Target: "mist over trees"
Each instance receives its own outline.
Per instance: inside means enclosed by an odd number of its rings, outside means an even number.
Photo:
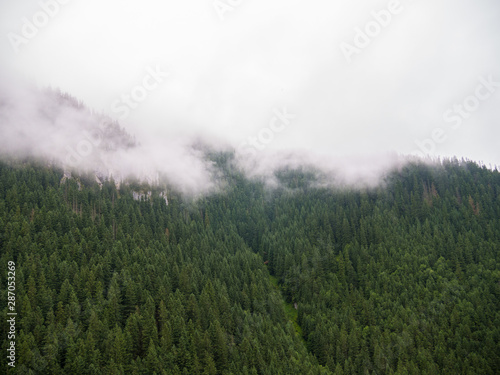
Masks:
[[[17,365],[12,374],[372,374],[494,374],[500,372],[500,173],[470,162],[446,161],[438,165],[410,164],[387,175],[384,181],[372,188],[321,187],[318,171],[287,167],[276,172],[277,187],[270,189],[263,179],[246,177],[233,163],[233,154],[215,152],[207,155],[225,181],[224,190],[194,200],[169,187],[168,204],[153,186],[151,197],[133,200],[134,184],[121,184],[119,191],[109,179],[100,187],[93,179],[77,175],[63,180],[64,170],[29,160],[0,162],[0,263],[17,262]],[[6,289],[1,289],[0,309],[6,317]],[[1,272],[0,282],[6,286],[6,272]],[[8,329],[4,319],[1,326],[4,338]],[[1,358],[2,367],[7,368],[5,356]],[[2,340],[2,350],[6,352],[6,340]]]

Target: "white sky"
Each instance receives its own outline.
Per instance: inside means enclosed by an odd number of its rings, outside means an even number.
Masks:
[[[266,149],[301,149],[336,155],[382,154],[393,151],[408,154],[418,149],[415,142],[430,138],[435,128],[441,128],[446,141],[435,145],[433,155],[458,156],[500,165],[500,87],[495,88],[488,98],[480,100],[476,110],[466,116],[456,129],[443,120],[443,114],[475,93],[481,76],[500,83],[500,3],[496,0],[441,0],[400,0],[400,13],[393,15],[390,22],[349,64],[340,47],[342,41],[354,45],[355,28],[364,29],[373,18],[371,12],[387,9],[389,1],[316,0],[243,0],[220,18],[212,0],[147,0],[141,1],[119,0],[68,0],[64,6],[53,0],[41,0],[45,4],[58,3],[59,10],[38,33],[15,51],[9,39],[9,32],[22,36],[23,18],[30,20],[42,9],[38,1],[0,0],[0,69],[36,81],[40,86],[50,85],[77,97],[96,110],[118,117],[111,109],[114,101],[141,84],[148,68],[158,65],[171,73],[121,122],[134,134],[147,133],[165,137],[194,134],[222,139],[236,146],[269,126],[274,110],[284,108],[296,116],[283,131],[276,133]],[[238,3],[234,0],[221,0],[220,4]]]

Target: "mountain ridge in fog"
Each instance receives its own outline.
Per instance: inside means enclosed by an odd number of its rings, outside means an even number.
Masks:
[[[52,88],[41,89],[18,85],[5,85],[0,88],[0,147],[2,155],[27,156],[59,163],[66,172],[76,171],[94,174],[98,180],[112,179],[119,182],[131,177],[150,183],[157,183],[161,175],[182,192],[192,195],[205,194],[223,187],[224,182],[214,162],[206,155],[214,151],[224,151],[233,154],[231,163],[251,178],[262,178],[270,188],[280,184],[277,172],[289,169],[300,169],[314,171],[320,177],[315,183],[319,186],[333,185],[340,186],[372,186],[378,184],[389,171],[403,166],[409,159],[400,155],[388,153],[363,157],[358,155],[344,156],[321,155],[310,151],[298,150],[261,150],[253,155],[220,139],[203,139],[196,135],[182,137],[156,138],[145,131],[141,134],[131,135],[115,120],[106,115],[93,112],[75,97]]]

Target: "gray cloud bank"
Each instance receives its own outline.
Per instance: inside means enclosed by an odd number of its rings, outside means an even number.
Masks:
[[[41,0],[59,8],[38,31],[15,51],[10,40],[13,33],[23,36],[23,25],[41,11],[40,3],[5,0],[0,6],[0,92],[5,96],[0,115],[0,145],[4,151],[28,152],[48,157],[53,156],[89,169],[100,163],[116,174],[152,174],[146,170],[164,170],[169,178],[193,192],[214,189],[213,166],[203,158],[201,149],[192,146],[201,140],[217,149],[236,149],[238,164],[249,175],[272,176],[275,169],[284,165],[316,165],[339,181],[371,183],[401,161],[395,154],[424,154],[461,157],[500,165],[499,137],[500,101],[500,6],[497,0],[388,1],[382,0],[316,0],[309,2],[284,0],[243,2],[224,13],[223,20],[209,1],[147,0],[141,3],[130,0],[84,1]],[[40,86],[52,85],[84,101],[99,114],[80,109],[75,101],[55,99],[8,80],[10,73],[25,76]],[[114,120],[117,116],[127,132],[119,131]]]
[[[320,171],[331,178],[329,182],[337,184],[377,184],[381,175],[403,162],[396,154],[382,154],[365,157],[353,155],[334,158],[330,155],[321,155],[310,150],[262,150],[252,152],[233,146],[226,140],[195,135],[167,137],[148,132],[146,125],[143,133],[131,135],[116,122],[107,116],[93,112],[72,96],[53,89],[41,89],[4,77],[0,92],[0,150],[3,155],[33,156],[61,164],[69,170],[89,171],[117,179],[124,179],[132,176],[151,182],[160,174],[165,176],[169,183],[188,193],[196,195],[213,191],[219,184],[215,167],[207,158],[204,152],[204,146],[217,151],[235,151],[235,165],[250,177],[265,178],[270,186],[276,186],[275,171],[287,167],[295,168],[310,167]]]
[[[59,163],[66,169],[93,172],[106,177],[112,176],[116,179],[124,179],[128,177],[137,177],[147,181],[154,181],[159,173],[165,175],[170,183],[186,192],[194,194],[209,191],[213,188],[213,166],[203,158],[202,153],[192,146],[193,139],[178,137],[174,139],[156,139],[145,133],[137,139],[129,134],[115,121],[105,115],[93,113],[74,98],[51,89],[41,90],[21,84],[8,79],[3,81],[0,90],[0,148],[2,155],[31,156]]]
[[[276,135],[265,151],[307,149],[334,156],[395,152],[465,157],[500,164],[498,120],[500,116],[500,89],[477,106],[471,101],[481,77],[500,82],[500,3],[496,0],[444,0],[437,2],[426,0],[364,0],[354,1],[336,0],[292,1],[286,0],[233,2],[221,21],[212,1],[145,0],[70,1],[42,0],[60,3],[59,10],[16,54],[7,35],[22,34],[25,19],[31,22],[41,9],[39,2],[5,0],[0,7],[0,62],[44,85],[52,85],[84,100],[90,107],[114,117],[129,114],[121,123],[136,134],[163,133],[166,139],[182,133],[224,139],[235,147],[248,138],[257,136],[272,118],[274,110],[285,107],[297,116],[286,130]],[[456,127],[443,116],[456,108],[463,113],[461,127]],[[148,71],[158,65],[170,73],[148,80]],[[136,93],[132,101],[125,105],[122,97]],[[474,111],[464,111],[455,106],[467,106]],[[346,56],[346,44],[351,52]]]

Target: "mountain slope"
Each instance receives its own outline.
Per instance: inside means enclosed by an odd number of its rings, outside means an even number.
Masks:
[[[469,162],[447,162],[437,166],[409,165],[390,174],[384,183],[372,189],[356,189],[315,187],[315,171],[286,169],[275,174],[281,185],[270,190],[263,181],[249,179],[234,167],[232,154],[211,154],[211,158],[226,181],[225,190],[193,201],[172,190],[168,206],[163,198],[154,193],[150,199],[133,200],[133,186],[123,184],[119,190],[108,180],[101,187],[91,179],[66,179],[61,185],[62,170],[34,163],[19,165],[0,163],[0,242],[2,263],[16,262],[17,366],[13,373],[56,374],[60,373],[259,374],[379,373],[383,374],[498,373],[500,366],[500,174]],[[298,307],[297,331],[284,306]],[[3,289],[0,308],[6,314],[6,293]],[[273,285],[271,276],[278,280],[279,290]],[[1,282],[6,286],[6,273],[2,273]],[[6,321],[1,328],[6,335]]]

